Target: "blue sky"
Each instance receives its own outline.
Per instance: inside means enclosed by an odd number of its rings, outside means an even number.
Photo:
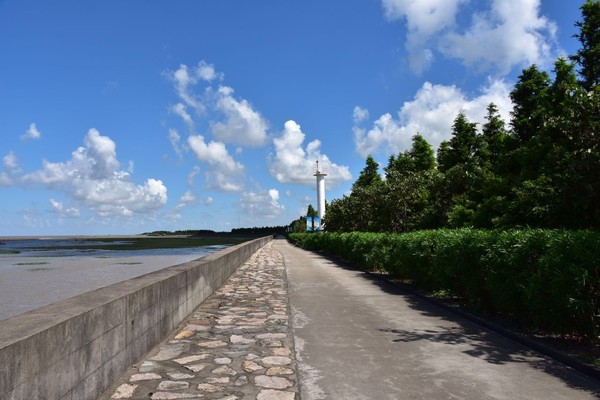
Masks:
[[[414,133],[420,132],[435,147],[449,137],[451,122],[461,110],[473,121],[482,122],[486,106],[493,100],[507,119],[511,108],[508,94],[521,70],[534,62],[550,72],[556,57],[577,51],[574,23],[580,19],[579,2],[552,0],[333,0],[278,1],[184,0],[172,2],[153,0],[54,1],[0,0],[0,235],[123,234],[156,230],[207,229],[226,231],[237,227],[286,225],[304,213],[308,204],[316,205],[314,165],[318,159],[328,174],[326,184],[328,201],[348,192],[370,153],[384,166],[390,155],[406,150]]]

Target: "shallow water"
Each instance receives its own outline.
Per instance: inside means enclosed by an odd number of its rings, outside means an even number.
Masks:
[[[35,240],[24,240],[22,241],[6,241],[0,246],[0,250],[19,249],[21,254],[0,254],[0,320],[89,291],[151,272],[197,259],[228,246],[209,246],[190,248],[159,249],[126,251],[77,249],[44,249],[43,241]],[[34,249],[24,250],[25,246]],[[53,241],[53,246],[58,242]]]

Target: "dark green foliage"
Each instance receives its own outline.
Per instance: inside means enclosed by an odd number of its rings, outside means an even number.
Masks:
[[[307,212],[306,216],[309,217],[314,217],[318,216],[317,209],[316,211],[312,205],[313,204],[309,204],[307,208]]]
[[[360,173],[359,177],[352,187],[352,192],[362,189],[368,188],[381,182],[381,178],[378,171],[379,166],[377,162],[369,155],[366,160],[366,164],[364,169]]]
[[[581,44],[581,48],[571,59],[579,64],[582,85],[586,90],[590,91],[600,83],[600,2],[597,0],[587,0],[581,7],[583,20],[575,24],[580,28],[579,33],[575,36]]]
[[[482,311],[511,319],[522,326],[557,334],[579,334],[597,341],[600,334],[600,233],[591,231],[570,231],[537,229],[504,231],[465,229],[450,230],[441,229],[400,234],[357,233],[291,234],[290,240],[303,248],[325,251],[367,270],[377,269],[386,271],[392,277],[432,291],[442,291],[461,298]]]

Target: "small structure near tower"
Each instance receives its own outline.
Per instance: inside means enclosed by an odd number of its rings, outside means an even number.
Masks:
[[[323,219],[325,212],[325,177],[327,174],[319,169],[319,163],[320,162],[316,161],[316,169],[314,174],[312,175],[316,177],[317,189],[317,209],[318,217],[321,223],[319,230],[323,230]]]

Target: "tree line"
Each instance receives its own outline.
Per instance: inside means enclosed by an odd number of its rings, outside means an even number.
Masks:
[[[576,24],[580,31],[575,35],[581,46],[576,54],[555,61],[553,70],[549,73],[534,65],[523,70],[510,95],[513,106],[509,122],[502,119],[495,104],[489,104],[485,120],[480,129],[461,112],[455,119],[451,131],[451,138],[441,143],[436,153],[421,134],[414,135],[410,149],[390,157],[381,176],[378,163],[370,156],[349,194],[328,204],[325,217],[326,228],[330,231],[402,232],[443,227],[511,228],[530,227],[580,229],[600,227],[600,68],[600,1],[588,0],[581,6],[582,20]]]

